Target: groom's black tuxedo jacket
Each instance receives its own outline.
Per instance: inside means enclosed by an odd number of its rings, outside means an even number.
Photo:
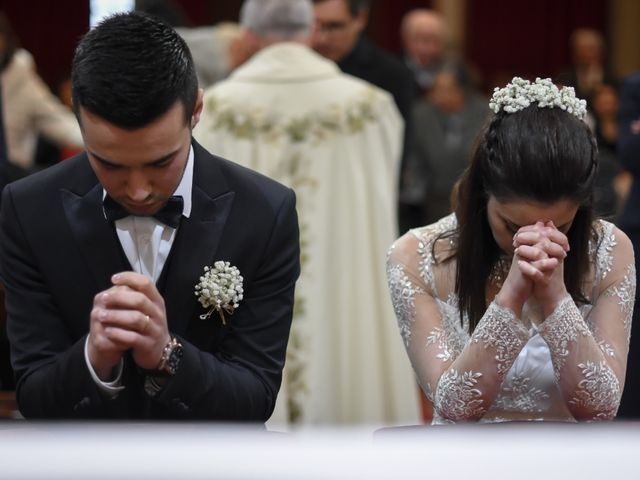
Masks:
[[[27,418],[117,418],[158,419],[171,418],[263,421],[271,415],[279,387],[291,321],[295,282],[299,274],[299,242],[294,192],[269,179],[211,154],[193,142],[195,156],[191,216],[182,218],[169,256],[156,286],[165,299],[169,330],[183,341],[184,354],[178,371],[154,399],[144,393],[143,377],[129,355],[125,355],[123,384],[126,388],[113,400],[101,392],[91,378],[84,357],[84,347],[94,295],[111,286],[110,277],[117,272],[131,269],[112,225],[105,219],[102,208],[103,191],[84,153],[53,167],[5,187],[0,216],[0,273],[6,289],[7,325],[20,410]],[[198,316],[206,311],[198,302],[193,290],[205,268],[220,259],[238,267],[244,279],[244,299],[223,326],[216,313],[204,321]]]

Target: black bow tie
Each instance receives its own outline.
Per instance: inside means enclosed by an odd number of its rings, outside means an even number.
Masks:
[[[183,211],[183,198],[180,196],[171,196],[161,210],[153,215],[157,220],[174,229],[178,228]],[[113,222],[134,214],[129,212],[107,195],[104,200],[103,205],[104,212],[107,220]]]

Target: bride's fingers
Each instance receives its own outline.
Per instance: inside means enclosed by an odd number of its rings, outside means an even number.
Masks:
[[[525,245],[521,245],[514,250],[514,253],[524,260],[531,261],[541,260],[542,259],[552,257],[562,261],[566,257],[566,253],[561,246],[545,239],[541,242],[533,246]]]
[[[545,224],[538,222],[536,224],[524,226],[520,228],[513,238],[513,243],[514,249],[523,244],[534,245],[544,238],[548,238],[549,240],[562,246],[565,251],[569,251],[570,248],[567,236],[562,232],[556,228],[552,221],[550,221]]]
[[[555,228],[551,228],[547,227],[545,231],[546,236],[550,241],[559,245],[567,252],[570,250],[570,247],[567,236],[559,230]]]
[[[541,231],[537,230],[530,230],[528,231],[520,231],[515,234],[513,238],[513,244],[516,248],[522,245],[528,245],[532,246],[542,241],[545,237]]]
[[[557,258],[551,257],[552,258],[547,258],[530,262],[528,262],[531,266],[544,273],[550,273],[554,271],[558,267],[560,263]]]
[[[534,281],[538,281],[544,279],[544,273],[534,266],[529,262],[520,259],[517,263],[519,269],[524,276]]]
[[[529,261],[535,261],[543,259],[549,256],[543,249],[537,246],[521,245],[515,249],[514,253],[519,257],[524,260]]]
[[[569,250],[569,246],[567,238],[562,232],[548,228],[544,231],[536,230],[534,231],[520,232],[515,235],[513,243],[514,248],[517,248],[523,245],[535,246],[542,245],[545,250],[551,255],[561,258],[564,258]],[[558,249],[553,245],[559,245]],[[552,250],[547,250],[547,246],[551,249]]]
[[[560,259],[566,258],[567,254],[566,250],[563,246],[559,244],[554,242],[547,238],[543,240],[539,243],[533,246],[540,249],[545,252],[548,256],[553,257]]]

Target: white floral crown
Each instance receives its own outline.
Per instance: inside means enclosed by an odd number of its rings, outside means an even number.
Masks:
[[[586,114],[586,101],[577,98],[573,87],[564,87],[560,89],[549,79],[536,78],[534,84],[519,77],[514,77],[512,81],[503,88],[496,87],[488,106],[496,113],[503,109],[506,113],[513,113],[525,109],[536,101],[539,108],[560,108],[572,114],[582,120]]]

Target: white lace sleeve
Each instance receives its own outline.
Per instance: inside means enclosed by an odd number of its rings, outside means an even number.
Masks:
[[[549,346],[557,381],[569,409],[577,420],[605,420],[614,418],[618,408],[624,383],[630,331],[636,284],[633,251],[630,241],[621,231],[616,229],[603,241],[604,248],[599,248],[596,261],[600,284],[599,293],[588,316],[584,319],[571,297],[565,298],[541,325],[540,333]]]
[[[445,421],[472,421],[481,418],[494,401],[504,377],[528,339],[528,333],[526,329],[510,310],[501,307],[494,302],[489,307],[471,337],[461,328],[457,309],[435,296],[429,268],[425,269],[425,257],[418,252],[426,248],[425,241],[410,233],[396,241],[390,252],[387,267],[389,285],[402,337],[419,382],[434,407],[434,415]]]

